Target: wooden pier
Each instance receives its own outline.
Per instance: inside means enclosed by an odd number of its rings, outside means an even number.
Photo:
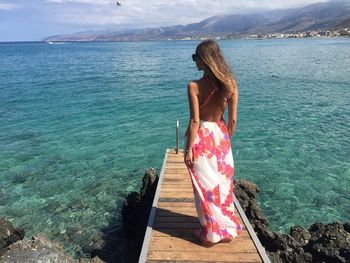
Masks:
[[[238,202],[234,196],[236,214],[242,223],[243,229],[242,233],[230,243],[220,243],[210,247],[206,247],[200,244],[193,235],[193,230],[200,227],[194,203],[194,196],[190,179],[187,169],[183,161],[183,153],[176,154],[175,150],[168,149],[165,156],[146,231],[142,249],[139,260],[139,263],[147,262],[151,263],[156,262],[262,262],[270,262],[265,250],[262,246]]]

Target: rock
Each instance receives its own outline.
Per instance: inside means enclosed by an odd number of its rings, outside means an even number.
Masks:
[[[262,224],[262,225],[267,227],[268,223],[266,218],[263,214],[257,202],[257,195],[260,190],[256,185],[250,182],[242,180],[238,180],[235,182],[234,193],[235,195],[245,213],[247,217],[253,224],[258,225]]]
[[[84,252],[89,253],[90,255],[96,263],[103,262],[118,262],[120,261],[137,262],[142,246],[143,240],[149,217],[150,210],[151,210],[158,181],[158,176],[155,169],[151,168],[145,172],[142,182],[142,186],[139,192],[131,192],[125,199],[122,209],[122,214],[123,230],[113,224],[101,230],[101,235],[96,237],[96,240],[90,244],[88,244],[83,248]],[[125,251],[127,258],[121,259],[118,250],[114,249],[119,245],[118,237],[122,234],[124,234],[126,242],[127,251]]]
[[[133,192],[128,195],[125,201],[122,209],[123,225],[124,232],[126,236],[130,252],[129,252],[132,257],[131,261],[137,261],[140,252],[142,247],[143,240],[145,233],[149,217],[149,214],[152,207],[154,197],[158,182],[158,177],[157,173],[155,169],[151,168],[145,172],[144,176],[142,180],[143,184],[139,192]]]
[[[314,260],[322,262],[322,261],[329,262],[350,262],[350,236],[349,232],[345,231],[344,226],[337,222],[333,223],[324,225],[319,223],[314,224],[308,229],[311,234],[311,239],[305,249],[313,255]]]
[[[313,258],[311,254],[304,251],[303,248],[299,247],[295,249],[290,251],[284,251],[280,253],[280,257],[282,261],[282,262],[286,262],[305,263],[312,262]]]
[[[269,258],[272,263],[283,263],[282,259],[281,258],[281,253],[279,251],[275,252],[266,251]]]
[[[295,226],[290,229],[290,235],[282,233],[274,232],[269,229],[267,220],[258,206],[256,198],[260,189],[252,183],[240,180],[235,183],[234,194],[241,205],[247,217],[255,231],[261,243],[265,248],[270,258],[271,262],[281,263],[298,262],[350,262],[350,222],[343,224],[337,223],[327,224],[315,223],[308,230],[300,226]]]
[[[79,263],[104,263],[104,261],[102,260],[97,256],[93,257],[92,259],[88,259],[84,258],[79,259]]]
[[[250,198],[256,200],[257,196],[257,195],[260,191],[259,187],[257,186],[253,183],[248,181],[243,180],[239,180],[235,182],[235,187],[241,188],[249,197]]]
[[[11,244],[5,254],[0,257],[0,261],[4,263],[19,263],[17,262],[26,263],[41,263],[39,262],[48,263],[71,263],[76,262],[71,258],[65,255],[62,247],[52,241],[48,240],[45,236],[41,235],[41,236],[32,237],[32,239],[26,240],[22,240],[15,243]]]
[[[0,218],[0,256],[4,254],[6,251],[8,246],[17,241],[23,239],[25,234],[24,229],[20,227],[18,228],[14,228],[12,224],[8,221]]]
[[[95,256],[92,260],[91,258],[91,263],[104,263],[104,261],[103,261],[97,256]]]
[[[350,232],[350,222],[346,223],[344,225],[344,230],[348,232],[349,234]]]
[[[295,241],[294,238],[287,234],[281,233],[275,233],[275,238],[274,243],[275,247],[279,250],[286,251],[290,251],[288,252],[295,250],[295,249],[300,247],[298,242]]]
[[[143,238],[147,224],[150,210],[152,206],[153,200],[157,185],[158,181],[158,176],[155,169],[151,168],[145,172],[145,174],[142,180],[143,184],[141,188],[139,193],[135,192],[130,193],[127,197],[124,203],[122,210],[123,224],[124,230],[128,239],[142,244]]]
[[[141,199],[142,198],[147,198],[148,195],[152,196],[152,192],[157,185],[158,176],[156,171],[154,168],[150,168],[152,169],[147,170],[142,180],[143,184],[140,190]],[[153,201],[153,196],[152,198],[152,203]]]
[[[290,235],[301,245],[299,246],[304,246],[308,243],[311,238],[311,233],[310,235],[309,231],[304,228],[300,226],[292,226],[290,230]]]
[[[90,243],[84,245],[83,247],[83,251],[93,257],[97,254],[96,253],[95,251],[101,251],[106,246],[106,242],[104,239],[104,232],[103,234],[100,230],[99,232],[95,234],[93,238],[91,239]],[[107,232],[110,233],[110,231]]]

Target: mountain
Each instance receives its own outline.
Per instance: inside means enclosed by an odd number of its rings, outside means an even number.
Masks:
[[[214,16],[206,19],[200,22],[187,25],[178,25],[165,27],[137,29],[124,31],[115,31],[111,30],[82,32],[66,35],[51,36],[44,39],[44,41],[127,41],[158,40],[172,38],[177,38],[210,35],[242,35],[272,33],[276,32],[283,33],[292,33],[322,30],[329,30],[350,27],[350,1],[346,0],[332,0],[332,1],[313,4],[301,8],[293,9],[283,9],[270,11],[262,13],[238,15],[228,15]]]

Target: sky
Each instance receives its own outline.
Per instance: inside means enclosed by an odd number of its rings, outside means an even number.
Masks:
[[[117,6],[116,1],[102,0],[0,0],[0,41],[39,41],[48,36],[73,33],[82,31],[107,29],[120,30],[136,28],[157,27],[163,26],[194,23],[215,15],[253,13],[273,9],[280,9],[301,7],[312,3],[328,1],[326,0],[214,0],[210,1],[206,0],[120,0],[122,6]]]

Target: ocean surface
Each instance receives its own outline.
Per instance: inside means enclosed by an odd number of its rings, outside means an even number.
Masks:
[[[176,41],[170,42],[112,43],[70,43],[51,45],[44,43],[0,43],[0,216],[9,220],[16,226],[23,226],[27,237],[44,232],[52,239],[60,242],[70,254],[76,257],[82,256],[89,246],[98,239],[104,229],[112,226],[118,245],[114,248],[121,260],[127,261],[121,223],[121,209],[126,194],[140,189],[142,176],[147,168],[154,167],[160,171],[166,148],[175,148],[175,121],[179,117],[182,138],[188,121],[187,82],[201,77],[190,57],[199,42]],[[259,203],[272,228],[277,231],[288,232],[290,227],[297,224],[307,228],[314,222],[349,221],[350,214],[350,38],[319,39],[228,40],[219,42],[228,61],[237,76],[239,90],[238,127],[232,141],[236,178],[249,180],[260,186]]]

